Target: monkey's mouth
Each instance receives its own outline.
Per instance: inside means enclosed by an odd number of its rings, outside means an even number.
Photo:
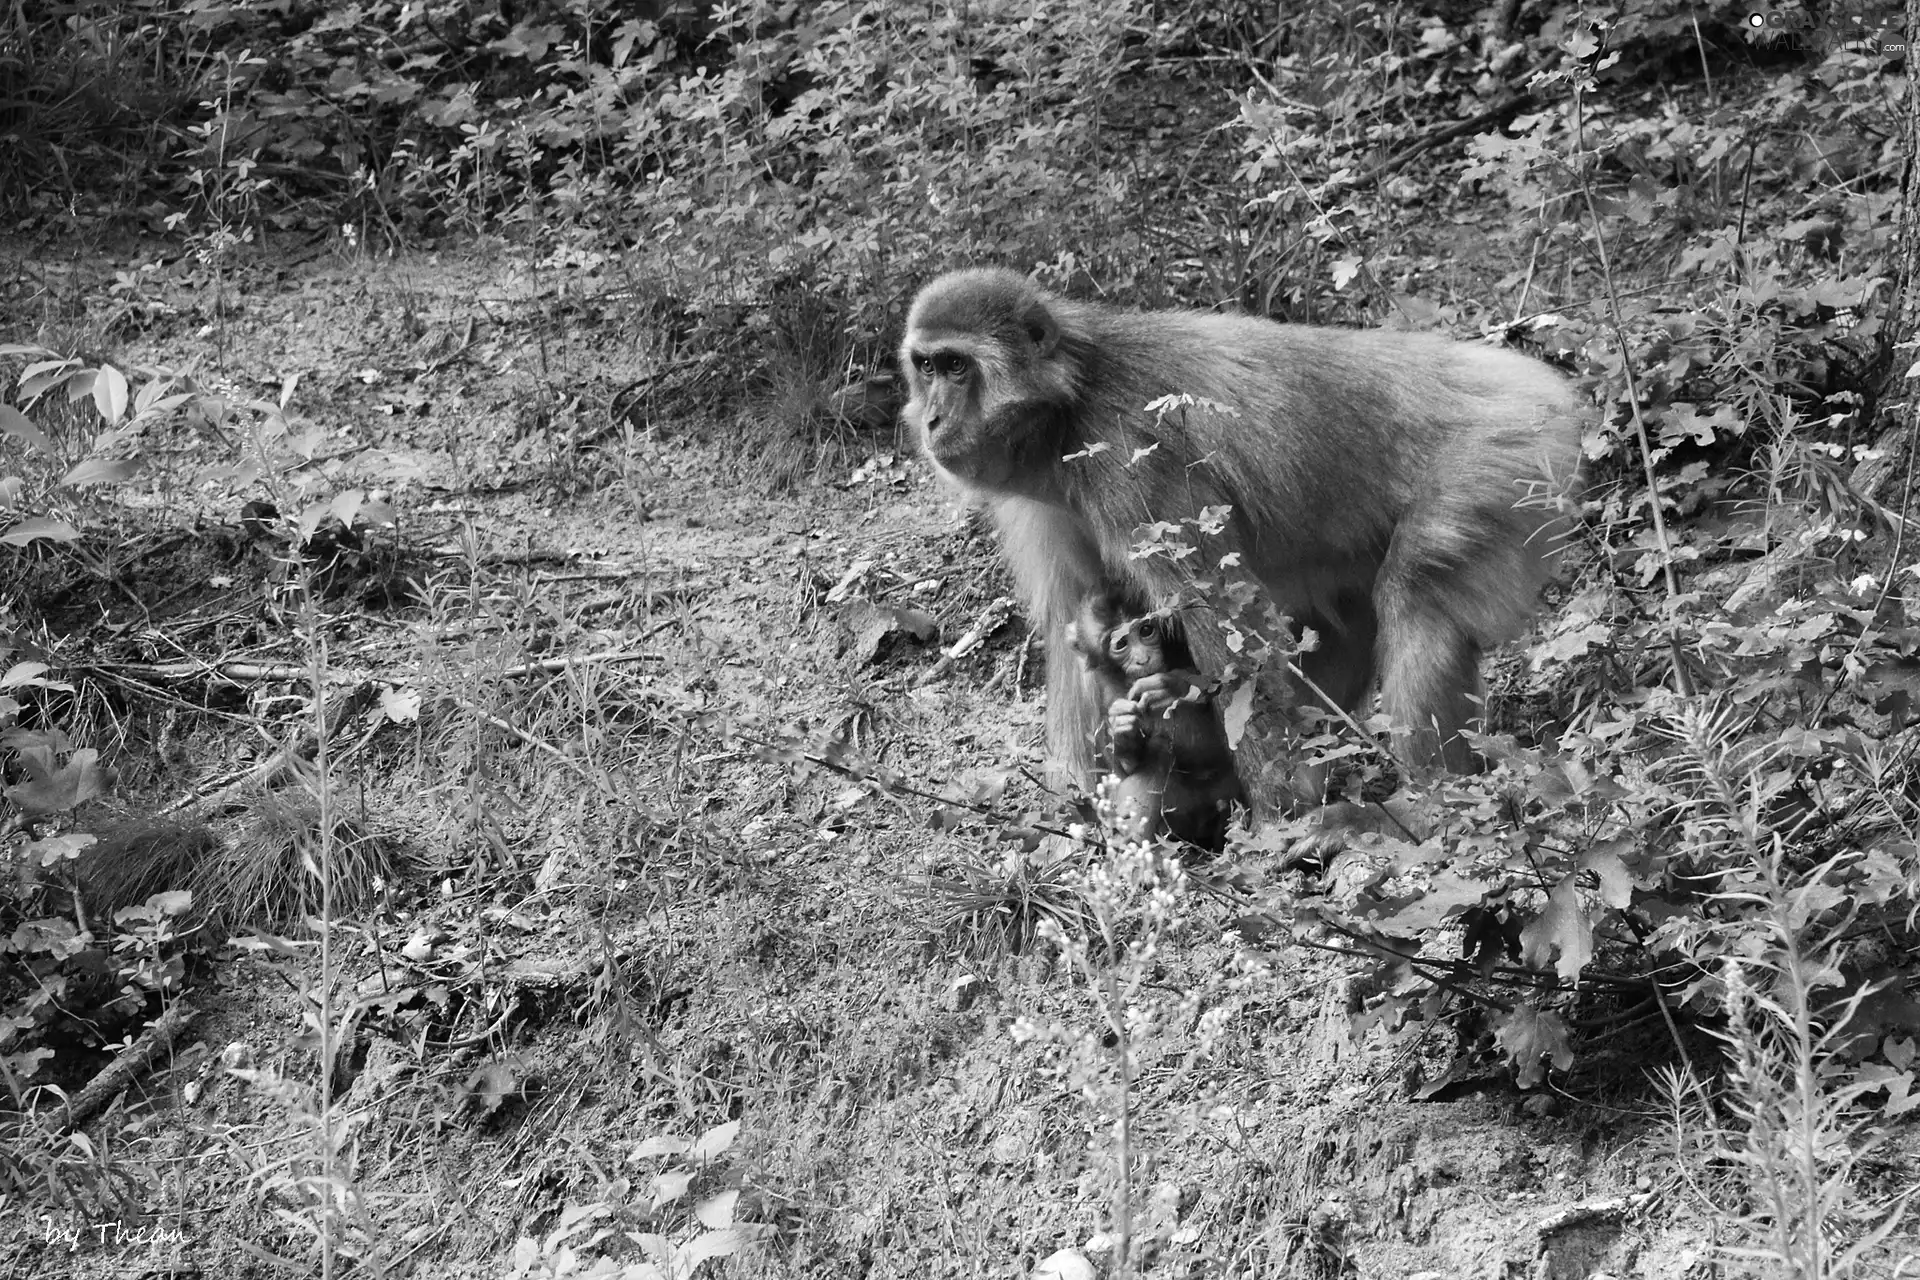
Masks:
[[[961,437],[961,433],[951,431],[941,432],[926,432],[926,452],[939,465],[953,475],[965,479],[978,479],[980,470],[978,451],[969,447],[967,441]]]

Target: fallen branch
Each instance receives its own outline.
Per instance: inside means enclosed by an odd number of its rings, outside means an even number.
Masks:
[[[630,661],[664,661],[664,655],[633,650],[622,650],[590,655],[534,661],[506,668],[500,674],[506,678],[517,678],[539,674],[558,674],[568,670],[592,665]],[[676,619],[658,625],[648,632],[644,639],[671,625]]]
[[[1013,614],[1015,607],[1011,598],[1002,596],[988,604],[972,627],[957,640],[930,669],[919,678],[916,684],[923,687],[946,676],[958,661],[980,647],[990,635],[1005,625]]]
[[[265,664],[242,662],[220,662],[190,658],[166,663],[140,663],[108,662],[89,664],[99,671],[128,678],[137,678],[163,683],[177,683],[210,676],[228,680],[236,683],[270,681],[311,681],[314,673],[312,667],[304,664]],[[329,684],[348,685],[370,682],[377,678],[372,673],[332,668],[324,675]]]
[[[178,683],[210,676],[234,682],[310,682],[315,675],[312,667],[302,664],[266,664],[185,659],[166,663],[124,663],[112,662],[91,664],[95,670],[125,678],[141,679],[158,683]],[[534,661],[505,668],[500,674],[507,679],[539,674],[556,674],[572,668],[596,664],[632,661],[664,661],[663,655],[632,650],[619,650],[587,655]],[[411,687],[415,682],[413,676],[383,676],[379,672],[332,667],[323,674],[327,684],[338,686],[380,684]],[[640,637],[644,641],[678,621],[677,617],[656,625]]]
[[[161,809],[162,816],[192,809],[210,810],[223,804],[232,796],[248,786],[266,781],[295,761],[309,756],[320,739],[309,724],[293,741],[255,764],[214,784],[206,790],[192,794]],[[328,706],[325,733],[328,742],[338,741],[348,720],[371,703],[375,696],[372,683],[361,683]],[[382,715],[375,722],[374,729],[389,721]]]
[[[61,1127],[62,1132],[70,1132],[83,1124],[123,1090],[157,1057],[168,1051],[198,1013],[187,1001],[179,1000],[168,1006],[140,1037],[68,1101]]]

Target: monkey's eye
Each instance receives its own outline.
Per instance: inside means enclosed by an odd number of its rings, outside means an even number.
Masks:
[[[1159,629],[1158,619],[1148,617],[1140,620],[1138,624],[1138,630],[1140,637],[1144,640],[1151,640],[1155,638]]]
[[[971,358],[959,353],[947,351],[935,353],[929,361],[931,372],[947,378],[955,378],[965,375],[971,368]]]

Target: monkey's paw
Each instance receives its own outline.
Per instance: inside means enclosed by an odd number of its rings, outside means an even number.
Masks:
[[[1187,675],[1178,671],[1168,671],[1142,677],[1129,690],[1127,701],[1139,708],[1140,714],[1162,715],[1179,703],[1199,700],[1197,687]]]
[[[1281,862],[1281,870],[1310,865],[1324,867],[1338,853],[1366,834],[1391,829],[1392,822],[1376,808],[1361,806],[1346,802],[1337,802],[1319,806],[1294,825],[1303,828],[1288,845]]]

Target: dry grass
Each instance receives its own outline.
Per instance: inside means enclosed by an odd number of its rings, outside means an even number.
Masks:
[[[202,866],[195,886],[196,900],[208,904],[212,916],[227,929],[249,926],[275,927],[321,914],[325,885],[321,872],[322,815],[319,800],[305,792],[269,792],[250,798],[236,835]],[[332,805],[332,847],[327,863],[331,880],[330,905],[334,916],[358,914],[370,906],[386,888],[407,874],[412,862],[400,842],[369,830],[357,819],[344,815],[338,802]]]

